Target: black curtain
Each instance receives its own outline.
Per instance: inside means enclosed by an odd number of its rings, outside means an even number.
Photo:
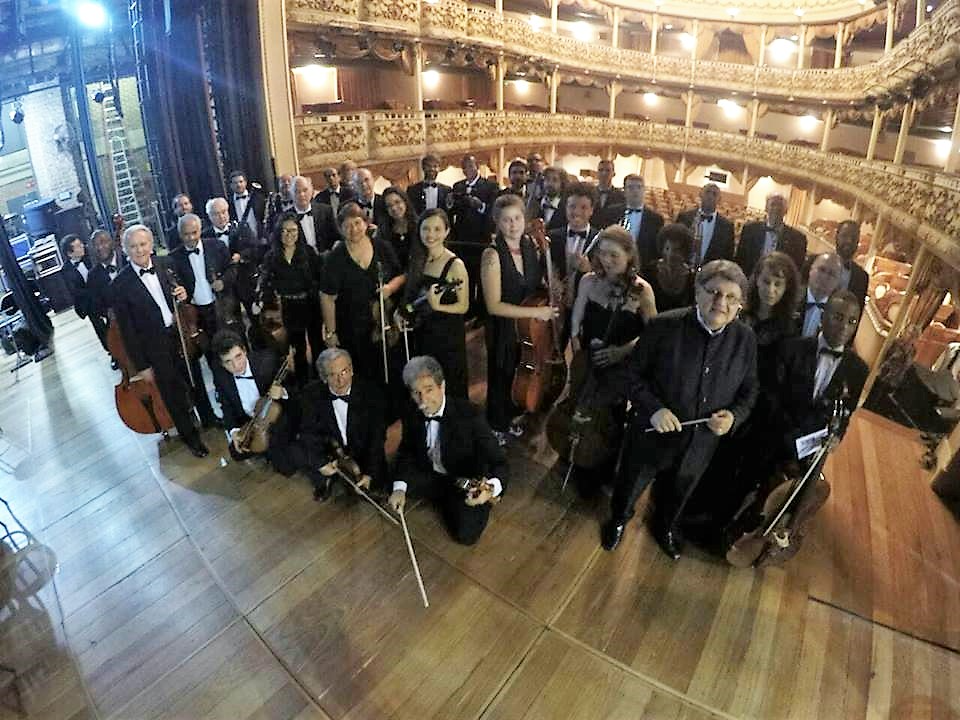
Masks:
[[[3,269],[6,279],[15,301],[22,314],[26,325],[37,340],[44,345],[49,344],[53,334],[53,328],[52,323],[42,308],[34,292],[35,288],[27,279],[18,263],[3,223],[0,223],[0,265]]]

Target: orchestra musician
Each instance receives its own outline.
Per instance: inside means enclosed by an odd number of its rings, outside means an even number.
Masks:
[[[843,264],[839,256],[834,253],[824,253],[815,257],[811,263],[807,285],[802,294],[797,313],[798,333],[804,337],[812,337],[817,335],[820,330],[821,319],[827,300],[833,292],[839,288],[842,280]]]
[[[736,252],[735,260],[747,276],[751,275],[760,258],[776,250],[786,253],[794,262],[798,269],[802,267],[806,256],[807,244],[806,236],[797,229],[785,224],[784,219],[787,208],[787,202],[783,195],[772,194],[767,197],[765,206],[766,216],[765,221],[746,223],[741,230],[740,239]]]
[[[386,209],[381,195],[375,192],[375,178],[368,168],[360,168],[354,171],[357,194],[354,201],[363,211],[371,223],[379,227],[386,225],[388,221]]]
[[[626,385],[622,369],[641,335],[644,327],[658,312],[650,285],[638,276],[638,255],[629,232],[618,226],[609,226],[598,233],[595,253],[597,270],[584,275],[579,284],[571,320],[571,334],[574,353],[585,352],[589,370],[597,383],[591,405],[595,416],[601,408],[609,409],[614,421],[615,435],[609,438],[609,454],[603,463],[588,473],[576,468],[572,476],[582,497],[591,497],[599,490],[602,483],[611,481],[614,476],[618,449],[622,440],[622,428],[626,419]]]
[[[623,191],[613,186],[613,181],[615,174],[615,167],[613,161],[608,159],[603,159],[598,163],[597,172],[597,200],[595,208],[595,216],[591,219],[595,224],[599,224],[603,217],[601,213],[608,207],[625,204],[625,197]]]
[[[271,302],[278,297],[281,303],[283,324],[295,353],[294,368],[298,383],[303,384],[312,376],[307,356],[307,344],[308,338],[313,358],[318,356],[324,346],[319,297],[321,262],[317,252],[305,240],[302,226],[296,214],[292,212],[281,217],[273,235],[270,248],[264,258],[260,280],[260,297],[262,302]]]
[[[319,354],[316,365],[320,379],[311,383],[301,393],[301,414],[299,435],[293,446],[294,462],[310,476],[314,486],[314,499],[320,502],[329,499],[337,467],[330,457],[331,441],[335,441],[359,465],[361,477],[353,480],[363,489],[370,489],[372,484],[382,488],[386,482],[386,461],[384,447],[386,428],[385,398],[379,385],[355,374],[350,354],[341,348],[327,348]]]
[[[543,173],[544,182],[543,191],[536,202],[528,198],[527,215],[529,219],[542,218],[547,232],[563,227],[567,221],[564,200],[565,182],[566,176],[562,168],[555,166],[550,166],[545,169]]]
[[[259,246],[259,239],[265,234],[265,226],[267,198],[258,185],[249,183],[245,171],[235,170],[230,173],[229,182],[231,197],[229,205],[230,219],[239,225],[246,225]]]
[[[336,245],[326,258],[320,284],[325,343],[327,347],[341,347],[349,352],[357,373],[382,386],[389,383],[389,379],[384,377],[381,342],[382,338],[378,331],[374,311],[379,315],[379,283],[381,272],[383,281],[383,295],[385,302],[402,289],[406,279],[393,246],[378,238],[371,238],[372,227],[366,214],[357,203],[350,202],[341,207],[338,221],[344,241]],[[389,324],[393,312],[389,312],[384,320]]]
[[[402,268],[407,268],[411,248],[417,246],[417,217],[410,199],[405,191],[395,186],[390,186],[384,190],[381,197],[386,210],[386,217],[383,225],[378,225],[378,234],[380,239],[392,245]]]
[[[89,311],[92,315],[96,315],[99,321],[103,326],[105,335],[109,325],[108,313],[112,305],[112,289],[111,284],[119,271],[127,262],[123,254],[119,249],[111,233],[102,229],[98,229],[91,235],[91,242],[96,260],[87,277],[87,289],[89,294],[90,306]],[[117,368],[115,359],[112,363],[113,369]]]
[[[291,187],[291,197],[293,201],[293,211],[301,228],[306,244],[318,253],[322,254],[328,251],[339,239],[335,215],[330,206],[319,202],[314,202],[314,191],[312,180],[305,176],[296,176],[293,180]]]
[[[358,182],[357,175],[358,167],[357,163],[350,159],[345,159],[339,167],[339,174],[340,180],[343,185],[354,193],[354,201],[358,192]]]
[[[544,170],[546,166],[542,155],[537,152],[530,152],[526,159],[526,165],[528,174],[527,181],[527,187],[524,198],[527,203],[531,203],[538,204],[544,193],[545,185]]]
[[[168,259],[153,256],[154,243],[153,234],[148,227],[138,224],[126,228],[123,237],[123,245],[130,263],[120,270],[112,284],[114,306],[122,339],[138,376],[155,383],[183,441],[197,458],[209,454],[191,417],[190,392],[182,359],[178,355],[179,342],[174,312],[174,299],[182,303],[187,297],[186,289],[181,286],[171,287],[166,271]]]
[[[695,244],[691,256],[691,263],[695,269],[715,259],[733,260],[735,251],[734,225],[718,212],[717,206],[720,196],[720,188],[714,183],[707,183],[701,188],[699,207],[680,212],[676,218],[676,222],[684,224],[691,229],[695,240],[699,237],[699,246]]]
[[[107,327],[101,316],[94,311],[93,301],[88,283],[91,269],[86,256],[86,246],[79,236],[75,234],[66,234],[60,242],[61,253],[65,261],[60,273],[72,299],[74,310],[78,317],[89,320],[103,348],[109,352],[106,341]]]
[[[638,251],[642,267],[648,266],[660,257],[660,250],[657,244],[657,236],[663,224],[663,216],[644,204],[645,182],[641,175],[631,174],[624,179],[624,205],[608,205],[603,214],[603,225],[618,224],[628,229],[631,233]]]
[[[527,165],[523,160],[517,159],[511,161],[508,167],[508,180],[509,184],[498,192],[497,197],[501,196],[505,194],[514,194],[526,200],[527,186]]]
[[[446,202],[447,197],[452,190],[450,186],[436,182],[440,167],[440,160],[436,155],[428,154],[422,158],[421,165],[423,180],[409,186],[407,192],[415,214],[417,218],[427,210],[438,208],[443,209],[447,207]]]
[[[265,236],[271,237],[280,216],[292,209],[291,188],[293,179],[293,175],[287,173],[283,173],[277,179],[277,192],[270,196],[267,210],[268,218],[264,225],[263,232]]]
[[[326,187],[315,196],[314,200],[319,203],[330,206],[334,216],[338,213],[340,206],[352,200],[356,200],[356,193],[349,185],[345,185],[341,182],[341,178],[337,169],[333,167],[328,167],[323,170]]]
[[[405,507],[407,495],[427,498],[436,504],[452,537],[459,543],[470,546],[478,541],[489,520],[491,501],[501,496],[505,488],[507,468],[506,458],[479,411],[465,399],[446,394],[443,371],[435,359],[428,356],[415,356],[403,368],[403,380],[414,403],[403,417],[402,438],[398,451],[395,478],[388,504],[399,513]],[[464,491],[454,483],[459,478],[484,478],[487,484],[477,492]]]
[[[498,190],[497,186],[482,177],[479,173],[479,165],[474,155],[465,155],[460,162],[466,179],[454,183],[451,193],[448,195],[446,208],[450,216],[454,230],[454,237],[459,242],[472,242],[488,244],[491,233],[491,212]]]
[[[841,222],[837,227],[835,242],[836,254],[841,258],[843,266],[839,288],[850,290],[860,301],[861,309],[865,303],[869,282],[869,277],[866,271],[853,259],[859,245],[860,237],[860,225],[856,220],[849,219]]]
[[[505,445],[507,433],[520,437],[523,430],[519,409],[514,405],[511,394],[512,382],[520,355],[515,320],[522,318],[549,321],[559,316],[559,308],[550,306],[536,307],[521,307],[523,302],[543,286],[545,274],[544,261],[532,239],[525,234],[525,209],[523,200],[515,195],[503,195],[494,202],[493,217],[497,229],[493,244],[484,250],[481,260],[482,291],[488,314],[486,326],[487,370],[487,419],[499,442]]]
[[[227,290],[235,296],[238,303],[243,306],[249,320],[253,321],[253,304],[256,298],[256,288],[258,280],[258,270],[262,255],[261,245],[250,229],[248,224],[239,224],[230,220],[229,204],[225,198],[216,197],[208,200],[205,209],[209,224],[201,231],[201,239],[206,240],[214,240],[226,249],[232,269],[233,280]],[[227,272],[227,268],[218,268],[217,272],[221,274]]]
[[[464,318],[469,306],[470,291],[468,274],[464,262],[445,246],[451,231],[449,219],[442,209],[438,208],[424,212],[419,223],[419,243],[411,253],[405,289],[405,302],[409,305],[422,295],[426,301],[426,308],[417,314],[413,331],[413,347],[416,354],[433,356],[443,368],[447,393],[455,397],[468,398],[466,339]],[[438,292],[437,283],[458,281],[461,285]]]
[[[561,339],[561,345],[565,348],[570,327],[570,315],[580,280],[586,273],[592,270],[590,255],[594,250],[598,229],[592,226],[590,220],[593,215],[596,198],[595,189],[588,184],[577,182],[568,187],[564,204],[564,212],[565,224],[548,232],[549,243],[555,279],[561,283],[563,288],[564,335]]]
[[[653,535],[664,552],[673,559],[679,558],[682,546],[679,524],[686,503],[710,461],[721,438],[747,419],[756,399],[756,342],[753,332],[737,318],[748,283],[737,265],[720,259],[704,266],[696,278],[696,306],[659,314],[646,327],[629,360],[630,396],[633,412],[622,465],[611,503],[611,517],[602,530],[602,545],[607,551],[616,548],[634,511],[634,505],[646,487],[654,482]],[[680,423],[704,419],[706,423],[684,426]]]
[[[180,242],[178,227],[179,218],[186,214],[194,212],[192,201],[188,194],[182,192],[173,196],[171,200],[171,206],[173,214],[173,222],[164,232],[167,250],[172,252]]]
[[[659,312],[691,306],[694,301],[694,284],[695,268],[689,263],[694,239],[688,227],[680,223],[671,223],[663,226],[658,234],[656,242],[661,247],[661,258],[643,269],[643,276],[652,288]]]
[[[223,412],[223,422],[231,439],[229,449],[232,459],[239,461],[254,457],[253,453],[243,451],[239,445],[243,429],[255,414],[258,399],[267,395],[284,407],[280,417],[270,428],[268,448],[264,454],[269,463],[282,475],[289,476],[297,469],[290,461],[289,445],[291,428],[289,407],[290,394],[285,386],[274,382],[283,360],[270,350],[248,350],[241,336],[232,330],[220,330],[211,338],[212,353],[218,360],[212,367],[215,387]]]

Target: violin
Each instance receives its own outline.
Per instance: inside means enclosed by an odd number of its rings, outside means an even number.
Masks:
[[[760,521],[757,527],[741,534],[726,553],[726,560],[736,567],[764,566],[784,563],[799,552],[809,525],[815,515],[826,502],[831,492],[831,487],[821,472],[828,454],[834,446],[850,413],[844,401],[847,394],[846,390],[835,402],[827,437],[803,475],[795,478],[788,473],[779,473],[779,481],[763,502]]]
[[[266,393],[258,399],[251,418],[243,427],[238,434],[236,444],[239,450],[244,453],[262,454],[268,450],[271,428],[280,418],[282,414],[282,406]],[[273,380],[272,385],[282,384],[290,370],[291,361],[288,354]]]
[[[529,317],[516,320],[517,335],[520,345],[520,354],[511,389],[512,400],[524,412],[532,413],[555,402],[566,384],[567,370],[560,339],[562,332],[561,321],[558,317],[544,323]],[[558,289],[554,281],[552,261],[543,220],[538,218],[528,224],[528,235],[535,242],[546,262],[547,286],[522,302],[522,307],[559,307],[561,299],[557,293]]]
[[[405,322],[415,325],[420,318],[429,311],[429,294],[435,290],[436,294],[441,295],[448,291],[459,287],[462,283],[461,279],[445,279],[439,281],[430,287],[423,288],[418,295],[409,302],[403,304],[399,307],[398,312]]]
[[[327,437],[324,443],[326,454],[324,461],[320,463],[321,467],[332,462],[336,463],[338,472],[346,476],[355,483],[359,482],[363,474],[356,460],[346,452],[339,440],[333,437]]]
[[[493,485],[485,478],[456,478],[454,482],[457,488],[463,490],[469,495],[475,497],[479,496],[483,491],[493,492]],[[487,503],[494,505],[501,501],[501,496],[492,496]]]
[[[209,339],[199,323],[199,313],[195,305],[174,299],[174,318],[177,328],[180,341],[180,355],[187,363],[191,385],[196,384],[189,366],[190,361],[198,358],[205,350]],[[168,265],[166,269],[168,280],[172,287],[183,286],[174,269]]]

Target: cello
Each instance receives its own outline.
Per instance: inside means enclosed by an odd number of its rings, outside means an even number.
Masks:
[[[546,322],[526,318],[516,319],[516,332],[520,349],[518,365],[515,372],[511,390],[512,401],[524,412],[533,413],[545,406],[551,406],[561,394],[566,383],[567,369],[560,342],[562,334],[561,321],[558,317]],[[528,225],[528,234],[537,246],[546,263],[547,286],[532,295],[520,304],[524,307],[560,307],[559,289],[554,282],[552,260],[543,220],[538,218]]]

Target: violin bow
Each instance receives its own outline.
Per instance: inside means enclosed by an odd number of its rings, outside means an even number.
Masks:
[[[172,296],[174,305],[174,319],[177,326],[177,330],[184,362],[186,366],[189,381],[192,388],[196,389],[196,383],[191,368],[191,364],[180,318],[179,308],[182,303],[174,296]],[[175,287],[181,285],[180,281],[173,268],[167,266],[166,271],[168,280]]]
[[[394,525],[399,525],[398,521],[392,516],[378,503],[352,480],[347,473],[343,472],[338,466],[336,473],[346,482],[347,482],[354,491],[368,502],[383,516]]]
[[[413,547],[411,538],[408,530],[404,512],[401,508],[399,515],[407,549],[414,571],[423,602],[425,608],[429,608],[429,602],[424,585],[418,562]]]
[[[386,327],[387,320],[385,306],[385,301],[383,293],[384,285],[384,275],[381,261],[377,259],[378,287],[378,292],[380,312],[381,338],[383,364],[385,384],[389,385],[389,376]]]

